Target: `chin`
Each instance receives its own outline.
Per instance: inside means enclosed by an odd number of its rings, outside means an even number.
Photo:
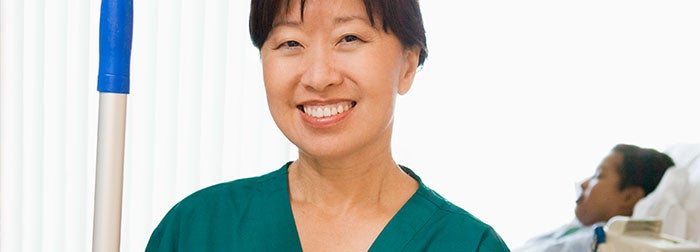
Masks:
[[[331,147],[320,144],[316,145],[308,146],[299,148],[300,153],[310,158],[317,159],[336,159],[344,156],[348,156],[345,150],[337,149],[337,144]]]
[[[589,226],[594,224],[598,222],[599,221],[592,220],[588,218],[585,218],[585,216],[579,216],[578,212],[576,215],[577,220],[583,225],[585,226]]]
[[[583,214],[581,212],[578,205],[577,206],[575,210],[575,216],[578,221],[582,224],[587,226],[590,225]]]

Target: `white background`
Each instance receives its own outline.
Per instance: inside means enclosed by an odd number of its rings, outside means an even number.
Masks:
[[[591,175],[600,161],[616,143],[626,143],[663,150],[673,143],[700,142],[700,1],[427,1],[421,2],[428,39],[429,55],[410,92],[399,100],[396,117],[394,150],[398,161],[417,170],[427,184],[447,198],[493,226],[513,249],[530,237],[555,228],[572,219],[575,197],[575,183]]]

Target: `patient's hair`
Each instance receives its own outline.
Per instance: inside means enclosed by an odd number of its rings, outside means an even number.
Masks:
[[[652,192],[658,185],[666,170],[674,165],[673,160],[667,155],[656,150],[647,148],[641,148],[637,146],[625,144],[618,144],[611,150],[623,154],[623,164],[619,167],[620,179],[620,188],[621,190],[631,186],[638,186],[644,189],[646,195]]]

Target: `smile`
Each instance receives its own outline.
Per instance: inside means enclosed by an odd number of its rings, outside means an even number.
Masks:
[[[299,105],[298,107],[306,114],[311,117],[316,118],[321,118],[328,117],[336,115],[341,114],[348,111],[353,108],[357,103],[353,101],[343,101],[338,103],[322,105]]]

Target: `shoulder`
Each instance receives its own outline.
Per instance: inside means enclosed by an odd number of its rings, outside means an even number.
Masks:
[[[466,226],[472,229],[488,229],[489,225],[485,223],[473,215],[462,208],[452,203],[433,190],[422,184],[421,188],[416,192],[417,196],[422,197],[425,201],[430,203],[436,210],[435,217],[442,219],[449,220],[450,223],[454,223],[460,226]]]
[[[452,239],[461,240],[467,242],[469,246],[474,246],[484,251],[509,251],[509,250],[500,236],[491,226],[472,214],[460,207],[455,205],[444,198],[436,192],[425,186],[423,190],[419,190],[422,197],[433,204],[436,210],[430,221],[430,225],[434,225],[434,228],[440,229],[444,232],[447,239]]]
[[[510,251],[505,243],[499,235],[492,227],[464,209],[452,203],[439,194],[428,187],[421,181],[419,177],[408,168],[402,167],[410,175],[420,182],[420,186],[414,197],[414,203],[427,212],[430,212],[430,217],[422,229],[422,234],[431,236],[432,247],[436,246],[450,250],[456,248],[468,248],[467,251]],[[431,249],[431,251],[437,251],[441,249]]]
[[[168,250],[168,248],[194,248],[205,243],[212,243],[212,237],[226,236],[231,237],[236,230],[237,225],[248,216],[255,215],[261,207],[255,202],[255,198],[263,198],[276,188],[285,186],[286,176],[286,166],[280,169],[262,176],[240,179],[210,186],[197,191],[186,197],[172,207],[162,219],[151,235],[146,251],[155,251]]]
[[[401,166],[404,171],[419,182],[419,187],[414,196],[413,202],[421,208],[430,209],[429,211],[434,211],[432,214],[432,221],[439,222],[444,222],[445,225],[452,225],[470,230],[479,230],[481,231],[491,229],[490,226],[462,208],[450,202],[441,195],[424,184],[419,176],[407,167]]]
[[[237,209],[246,208],[250,200],[275,188],[284,186],[282,182],[286,181],[286,166],[279,169],[261,176],[239,179],[209,186],[199,190],[189,195],[176,204],[170,211],[174,211],[184,213],[189,212],[204,211],[210,214],[215,214],[217,209],[228,211],[235,213]]]
[[[232,199],[248,198],[252,195],[263,192],[276,184],[279,184],[279,179],[286,179],[286,169],[279,169],[261,176],[244,178],[217,184],[206,187],[195,192],[183,199],[180,203],[186,203],[193,202],[200,203],[211,202],[211,200],[218,201],[228,199]]]

